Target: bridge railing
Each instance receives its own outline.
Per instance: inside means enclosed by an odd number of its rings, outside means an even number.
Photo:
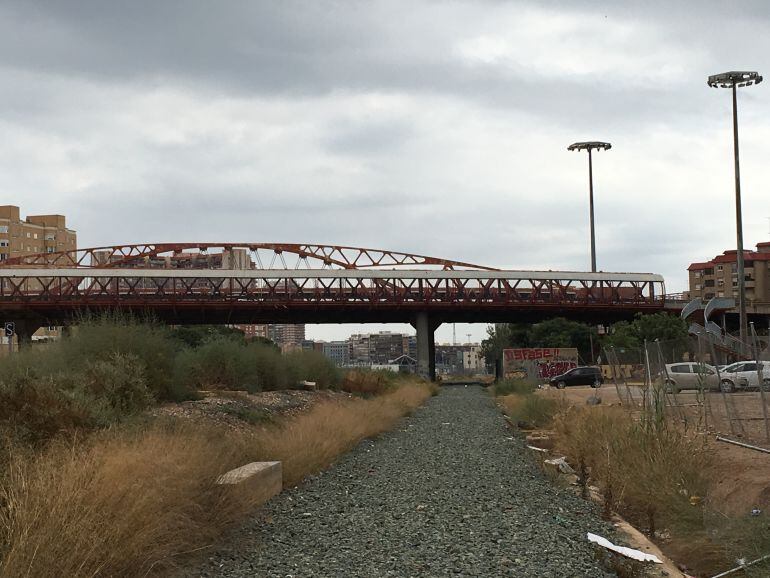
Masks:
[[[601,306],[631,304],[653,307],[663,306],[662,277],[645,274],[607,274],[495,271],[388,271],[336,270],[292,271],[283,270],[261,271],[199,270],[193,271],[138,269],[83,270],[79,269],[14,269],[0,271],[0,303],[51,305],[85,302],[94,304],[212,302],[257,302],[283,304],[302,303],[394,304],[425,303],[470,304],[539,304]]]

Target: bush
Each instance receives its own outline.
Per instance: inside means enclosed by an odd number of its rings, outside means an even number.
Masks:
[[[196,349],[185,349],[177,356],[175,373],[177,383],[204,389],[245,389],[253,393],[261,389],[258,382],[256,361],[250,350],[243,341],[238,342],[228,338],[219,337],[206,341]]]
[[[702,524],[703,513],[702,506],[694,506],[689,499],[696,496],[699,503],[707,491],[707,468],[708,460],[704,440],[673,425],[667,425],[657,428],[645,426],[621,410],[613,408],[574,409],[559,416],[555,423],[560,447],[581,470],[590,471],[591,477],[604,493],[607,512],[614,507],[636,522],[646,525],[651,536],[663,522],[669,527],[680,525],[692,527]]]
[[[549,427],[559,409],[559,404],[556,400],[538,395],[531,394],[527,395],[518,395],[515,394],[502,397],[500,401],[506,414],[515,422],[522,422],[531,427],[538,428]]]
[[[341,389],[347,392],[362,395],[378,395],[383,393],[392,387],[392,378],[385,374],[393,372],[353,370],[347,372],[341,383]]]
[[[169,328],[141,322],[134,318],[116,315],[105,315],[85,320],[81,325],[73,328],[71,336],[52,345],[51,356],[58,356],[63,367],[83,368],[89,362],[108,359],[113,353],[134,355],[144,368],[148,386],[158,400],[165,401],[176,401],[179,394],[179,388],[174,385],[174,361],[179,348],[178,344],[170,338]]]
[[[269,345],[259,343],[250,345],[250,351],[255,363],[257,380],[263,390],[278,390],[285,389],[291,385],[289,377],[287,373],[283,358],[279,350]]]
[[[22,365],[16,365],[4,374],[0,384],[0,420],[6,424],[17,437],[35,444],[49,439],[58,433],[105,426],[147,408],[154,400],[146,381],[142,364],[134,356],[115,353],[107,359],[90,362],[81,370],[60,371],[54,372],[43,364],[37,367],[31,366],[26,373],[21,370]],[[39,355],[27,355],[26,361],[39,359]]]
[[[150,406],[154,401],[153,395],[149,389],[145,375],[144,366],[136,356],[129,354],[114,353],[106,360],[98,360],[87,364],[84,376],[86,389],[97,398],[103,397],[111,407],[117,417],[133,414],[143,410]]]
[[[340,382],[340,372],[336,365],[320,352],[312,351],[296,351],[288,353],[284,357],[284,362],[287,369],[287,374],[291,385],[295,384],[301,381],[311,381],[316,382],[318,388],[321,389],[333,388],[338,386]]]
[[[533,393],[536,389],[534,385],[524,380],[518,379],[507,379],[498,381],[493,385],[494,396],[505,396],[515,394],[524,395]]]

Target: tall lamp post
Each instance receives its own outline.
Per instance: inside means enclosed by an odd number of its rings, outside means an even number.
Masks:
[[[742,218],[740,179],[737,104],[737,87],[742,87],[760,83],[763,79],[757,72],[749,71],[731,71],[707,77],[707,83],[710,87],[732,88],[732,93],[735,182],[736,219],[737,239],[737,265],[739,304],[739,314],[740,338],[741,342],[746,343],[748,333],[745,292],[745,277],[743,243]]]
[[[609,150],[612,144],[604,142],[592,141],[590,142],[577,142],[567,147],[569,151],[584,150],[588,150],[589,170],[589,193],[590,215],[591,258],[591,271],[596,272],[595,234],[594,215],[593,183],[592,172],[592,150]]]

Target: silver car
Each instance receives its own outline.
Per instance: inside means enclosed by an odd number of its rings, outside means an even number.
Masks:
[[[668,392],[691,389],[718,389],[720,385],[716,369],[712,366],[704,363],[690,362],[682,362],[680,363],[666,364],[666,369],[664,379],[665,386]]]
[[[721,372],[721,389],[726,392],[731,392],[737,389],[758,389],[760,381],[759,369],[761,370],[763,390],[770,391],[770,362],[759,361],[759,368],[758,363],[754,361],[742,361],[730,365],[724,368]]]

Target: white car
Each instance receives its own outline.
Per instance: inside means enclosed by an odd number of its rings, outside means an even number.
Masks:
[[[715,367],[704,363],[688,362],[667,364],[664,379],[667,391],[671,392],[688,389],[718,389],[720,384]]]
[[[760,381],[757,362],[753,361],[742,361],[730,365],[724,368],[721,372],[721,389],[726,392],[731,392],[737,389],[758,389]],[[763,388],[766,392],[770,390],[770,362],[759,361],[759,365],[761,370]]]

